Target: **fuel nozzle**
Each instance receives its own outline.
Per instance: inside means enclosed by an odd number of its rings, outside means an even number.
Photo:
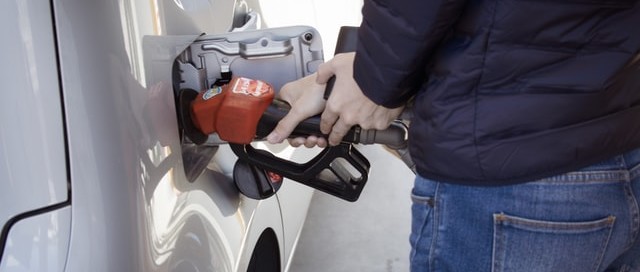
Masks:
[[[228,84],[198,93],[194,91],[184,90],[180,93],[181,103],[188,109],[181,109],[181,119],[184,124],[185,135],[196,144],[203,144],[208,138],[208,134],[215,133],[222,140],[229,143],[232,150],[237,156],[239,160],[234,171],[234,179],[239,190],[248,197],[260,199],[272,196],[279,187],[279,183],[269,182],[273,176],[282,176],[351,202],[357,200],[368,179],[370,164],[366,157],[355,148],[354,144],[382,144],[395,148],[403,148],[406,144],[407,128],[401,123],[393,123],[387,130],[375,131],[364,130],[354,125],[339,145],[325,148],[311,160],[302,164],[280,158],[265,150],[253,148],[250,143],[264,138],[275,128],[280,120],[289,112],[290,108],[286,102],[274,99],[274,91],[268,83],[262,81],[239,77],[231,80]],[[320,117],[316,116],[303,121],[295,128],[290,137],[300,137],[315,136],[326,137],[320,130]]]

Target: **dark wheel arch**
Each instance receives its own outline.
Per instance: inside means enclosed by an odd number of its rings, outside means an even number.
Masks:
[[[273,229],[269,228],[262,232],[255,247],[251,257],[247,272],[277,272],[281,271],[280,252],[277,237]]]

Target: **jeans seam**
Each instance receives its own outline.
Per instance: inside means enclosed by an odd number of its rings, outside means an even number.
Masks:
[[[411,260],[415,259],[415,257],[418,251],[417,249],[423,237],[424,232],[424,228],[425,228],[429,221],[428,214],[432,212],[433,208],[429,209],[428,207],[424,212],[425,214],[425,218],[421,224],[420,227],[420,232],[419,232],[415,242],[412,246],[414,249],[411,254]],[[415,204],[423,205],[427,205],[426,201],[422,202],[418,202]],[[412,197],[413,199],[413,194]]]
[[[623,185],[624,190],[627,202],[629,208],[630,224],[630,240],[628,245],[626,246],[625,251],[626,251],[633,247],[638,237],[640,230],[640,207],[639,209],[637,198],[635,197],[631,183],[632,181],[640,171],[640,164],[633,166],[627,164],[627,161],[623,155],[622,157],[622,161],[628,170],[628,178]]]
[[[629,209],[630,223],[631,224],[630,229],[630,240],[625,250],[627,250],[633,246],[638,238],[638,235],[640,231],[640,211],[638,205],[637,199],[634,195],[632,187],[630,181],[627,181],[624,185],[624,189]]]
[[[432,239],[429,251],[428,262],[429,271],[435,271],[435,256],[437,241],[439,234],[438,229],[440,222],[440,205],[441,207],[440,198],[440,189],[441,183],[438,182],[435,189],[433,200],[434,200],[433,213],[432,235]]]
[[[615,217],[611,216],[609,217],[612,218],[612,219],[614,223],[608,226],[609,232],[606,238],[603,242],[603,247],[597,261],[594,264],[594,266],[593,271],[597,272],[602,265],[603,260],[609,246],[609,244],[614,227],[615,222]]]
[[[534,183],[559,184],[584,184],[607,183],[616,183],[622,180],[628,180],[630,177],[629,171],[625,170],[593,170],[587,171],[571,172],[531,182]]]
[[[433,217],[435,217],[435,198],[436,192],[428,196],[411,192],[411,199],[414,205],[421,205],[425,206],[423,211],[424,219],[420,224],[415,241],[411,243],[412,249],[410,254],[410,258],[413,267],[415,258],[420,250],[419,245],[423,242],[424,234],[430,223],[433,224]],[[436,182],[435,190],[437,191],[437,187],[441,184]],[[427,255],[427,262],[429,261]],[[431,247],[431,244],[428,245]]]
[[[498,256],[498,253],[504,253],[504,245],[502,228],[507,224],[515,224],[522,227],[531,226],[543,226],[538,223],[532,222],[522,218],[515,220],[513,220],[518,218],[508,216],[503,212],[493,214],[493,222],[494,224],[492,253],[491,266],[491,272],[499,272],[505,270],[502,266],[505,260],[504,256]],[[595,228],[608,230],[607,234],[601,240],[599,254],[592,264],[592,269],[589,271],[598,271],[603,261],[609,245],[613,231],[616,217],[610,214],[607,218],[593,222],[589,222],[589,224],[582,225],[579,229],[588,228],[590,229]],[[555,226],[564,229],[560,225]],[[575,228],[579,226],[574,226]]]
[[[498,214],[494,214],[494,221],[493,236],[492,257],[491,272],[495,272],[501,270],[500,264],[497,259],[498,259],[498,256],[496,256],[497,252],[502,252],[501,246],[503,245],[502,238],[502,236],[498,235],[500,233],[501,224],[499,224],[498,220],[496,220],[497,216],[502,215],[504,215],[504,213],[500,213]]]

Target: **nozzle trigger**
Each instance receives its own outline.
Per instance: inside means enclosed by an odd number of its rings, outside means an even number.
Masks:
[[[337,197],[353,202],[357,200],[368,179],[368,175],[370,168],[370,162],[351,144],[344,143],[337,146],[328,147],[324,149],[315,157],[309,161],[301,164],[280,158],[274,156],[267,151],[256,149],[249,144],[230,144],[232,150],[237,155],[239,159],[259,168],[269,171]]]

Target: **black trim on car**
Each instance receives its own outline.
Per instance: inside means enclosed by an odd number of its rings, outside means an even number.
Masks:
[[[69,200],[64,202],[48,206],[38,209],[23,213],[10,218],[7,222],[3,227],[2,231],[0,234],[0,241],[2,241],[0,248],[0,262],[2,259],[6,243],[10,229],[18,222],[23,219],[43,214],[57,210],[65,207],[70,205]]]
[[[50,10],[51,14],[54,49],[56,60],[58,82],[58,86],[60,94],[60,100],[62,120],[63,130],[63,136],[65,148],[65,153],[67,184],[67,200],[63,202],[19,214],[9,219],[4,225],[0,234],[0,262],[2,262],[8,236],[11,229],[16,223],[23,219],[43,214],[57,210],[71,205],[71,173],[69,151],[69,141],[67,129],[66,114],[64,102],[64,95],[62,85],[62,78],[60,56],[58,37],[54,8],[54,1],[50,0]]]
[[[54,1],[50,0],[50,7],[52,24],[52,28],[54,43],[54,49],[56,60],[57,69],[58,85],[60,96],[60,101],[61,117],[63,129],[63,138],[65,150],[65,160],[67,180],[67,201],[70,206],[71,202],[71,169],[69,149],[69,142],[67,120],[64,95],[63,88],[63,82],[61,61],[59,45],[58,36],[56,25],[56,18],[54,8]]]

